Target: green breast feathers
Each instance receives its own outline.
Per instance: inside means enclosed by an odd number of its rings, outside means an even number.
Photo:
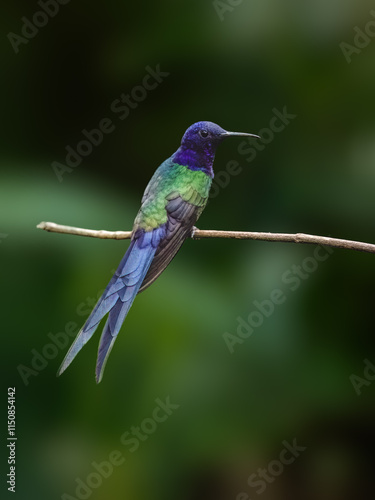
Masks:
[[[188,203],[200,208],[199,212],[202,212],[207,202],[212,180],[208,175],[201,171],[193,171],[186,167],[167,160],[158,168],[149,183],[144,193],[142,200],[142,204],[134,223],[134,228],[141,229],[148,231],[158,227],[167,222],[167,213],[166,206],[170,200],[180,197]]]

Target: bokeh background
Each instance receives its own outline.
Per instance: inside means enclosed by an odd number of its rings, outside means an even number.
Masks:
[[[215,165],[216,172],[225,171],[228,161],[238,161],[242,171],[218,190],[198,223],[200,228],[309,233],[375,242],[374,216],[375,148],[374,134],[375,40],[371,38],[346,61],[340,43],[353,44],[355,25],[362,29],[372,19],[373,2],[344,0],[306,1],[246,0],[218,16],[219,3],[201,0],[124,2],[76,0],[60,6],[59,13],[15,54],[7,35],[11,31],[21,36],[22,16],[31,19],[40,8],[36,2],[18,0],[7,5],[0,16],[2,76],[0,219],[1,295],[3,434],[6,438],[6,387],[17,387],[17,498],[77,498],[77,477],[84,481],[94,470],[92,462],[104,462],[115,449],[127,459],[86,498],[113,500],[117,499],[246,500],[260,495],[247,479],[278,458],[286,440],[307,448],[260,493],[263,499],[343,500],[368,498],[374,490],[374,421],[375,383],[368,380],[357,395],[349,376],[364,376],[364,358],[375,363],[374,322],[374,255],[336,249],[293,293],[281,280],[282,274],[314,254],[314,246],[223,240],[188,241],[164,275],[136,300],[112,352],[102,384],[95,385],[94,372],[98,333],[61,378],[54,376],[68,347],[62,348],[24,383],[19,366],[32,368],[32,357],[52,342],[48,335],[81,326],[129,244],[46,233],[35,228],[41,220],[98,229],[130,229],[145,186],[157,166],[176,149],[184,130],[196,120],[213,120],[228,129],[256,133],[270,124],[274,108],[297,115],[252,161],[238,150],[240,141],[233,139],[219,147]],[[231,354],[223,339],[224,332],[235,334],[239,316],[246,320],[256,301],[266,300],[274,288],[281,288],[288,299]],[[112,119],[116,129],[60,182],[50,163],[64,162],[66,145],[77,146],[84,129],[92,130],[105,117]],[[180,407],[133,453],[119,441],[122,434],[152,415],[156,398],[167,399]],[[112,102],[141,83],[148,65],[170,74],[122,121],[111,109]],[[3,439],[2,488],[6,495],[7,451]]]

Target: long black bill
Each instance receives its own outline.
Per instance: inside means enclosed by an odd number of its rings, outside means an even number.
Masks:
[[[230,132],[226,131],[226,132],[222,134],[223,137],[236,136],[252,137],[256,138],[260,138],[260,136],[254,134],[238,132]]]

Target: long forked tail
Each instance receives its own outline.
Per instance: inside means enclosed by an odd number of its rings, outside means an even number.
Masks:
[[[70,364],[78,353],[94,334],[102,318],[109,313],[100,341],[96,369],[96,380],[98,384],[101,380],[107,360],[122,324],[136,296],[146,274],[150,266],[158,245],[163,234],[162,227],[149,232],[143,231],[133,239],[119,266],[83,327],[82,327],[59,368],[58,375],[62,374]]]

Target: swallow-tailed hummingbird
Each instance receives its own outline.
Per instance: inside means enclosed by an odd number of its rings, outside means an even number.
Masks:
[[[140,209],[135,219],[130,244],[119,266],[93,310],[71,346],[59,370],[58,376],[68,367],[77,354],[93,335],[103,317],[109,314],[100,339],[96,368],[96,383],[101,381],[107,360],[121,327],[137,294],[153,283],[169,264],[179,250],[185,239],[191,236],[194,225],[206,206],[212,181],[214,176],[213,164],[217,147],[227,137],[236,136],[259,137],[253,134],[230,132],[211,122],[201,120],[188,128],[182,138],[181,144],[175,153],[158,167],[146,188],[141,203]]]

